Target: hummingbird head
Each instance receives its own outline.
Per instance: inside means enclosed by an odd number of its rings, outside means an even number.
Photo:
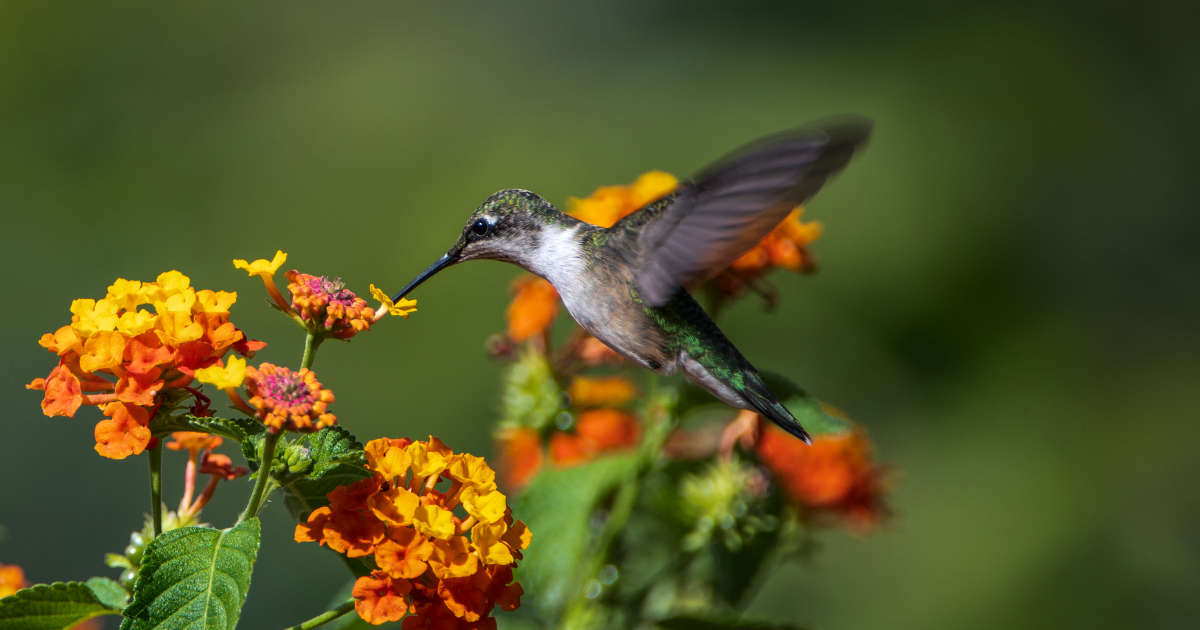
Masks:
[[[544,230],[550,226],[567,222],[576,223],[575,219],[563,214],[552,205],[534,193],[525,190],[509,189],[492,194],[468,219],[459,238],[450,250],[410,282],[393,300],[398,301],[426,280],[445,268],[458,263],[478,259],[498,260],[531,269]]]

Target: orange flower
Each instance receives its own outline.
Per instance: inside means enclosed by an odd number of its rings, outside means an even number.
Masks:
[[[177,451],[182,450],[188,450],[194,456],[201,451],[214,449],[223,443],[223,438],[205,433],[195,432],[174,432],[171,436],[173,441],[165,443],[166,448]]]
[[[514,296],[507,310],[508,336],[515,342],[524,341],[542,333],[552,325],[558,314],[560,302],[558,293],[548,281],[534,275],[524,274],[515,279],[510,287]]]
[[[527,427],[518,427],[503,433],[498,440],[498,449],[501,454],[501,466],[502,480],[507,487],[515,489],[523,488],[540,470],[544,459],[541,440],[537,431]]]
[[[205,453],[202,457],[200,461],[199,473],[211,475],[227,481],[231,481],[237,478],[249,474],[247,468],[242,466],[233,467],[231,457],[220,454]]]
[[[673,175],[660,171],[650,171],[643,174],[630,186],[608,186],[598,188],[590,197],[583,199],[571,197],[568,201],[568,214],[583,221],[603,227],[610,227],[620,219],[653,201],[675,190],[679,182]]]
[[[593,378],[577,376],[572,381],[568,391],[572,404],[578,407],[620,406],[629,402],[637,392],[636,387],[628,380],[620,376]]]
[[[283,430],[311,432],[336,424],[336,417],[327,412],[328,405],[336,399],[331,391],[323,388],[312,371],[304,368],[296,372],[264,362],[258,369],[246,367],[245,380],[247,391],[250,396],[249,404],[258,410],[255,415],[274,433]]]
[[[629,413],[613,409],[598,409],[581,412],[576,428],[577,434],[590,442],[590,446],[594,452],[601,452],[632,447],[637,443],[640,431],[636,418]]]
[[[96,451],[107,458],[122,459],[130,455],[138,455],[146,448],[151,436],[149,428],[149,412],[143,407],[123,402],[112,402],[105,406],[103,414],[111,419],[99,422],[95,427]]]
[[[12,594],[24,588],[28,587],[28,583],[25,581],[23,569],[19,566],[15,565],[6,565],[0,564],[0,597],[4,597]]]
[[[586,439],[579,435],[563,432],[555,432],[550,438],[550,452],[551,460],[556,466],[567,467],[587,462],[593,457]]]
[[[366,301],[346,289],[339,277],[331,280],[324,276],[314,276],[293,270],[284,274],[290,282],[287,288],[292,294],[291,306],[303,320],[329,336],[344,339],[351,338],[359,332],[368,330],[375,317],[375,310],[367,305]]]
[[[59,356],[59,363],[45,379],[37,379],[27,388],[44,391],[42,406],[45,415],[73,417],[81,405],[101,406],[109,418],[96,425],[97,451],[106,456],[118,459],[142,452],[149,438],[148,425],[150,412],[171,413],[194,397],[193,411],[204,408],[200,398],[185,390],[193,378],[194,370],[214,364],[231,349],[241,353],[251,353],[264,344],[248,340],[228,319],[228,311],[237,294],[193,289],[189,278],[175,270],[160,274],[154,283],[117,279],[102,300],[81,299],[71,302],[72,323],[42,337],[39,344]],[[153,312],[140,307],[151,305]]]
[[[558,466],[567,467],[589,461],[598,455],[609,451],[628,448],[636,445],[640,434],[640,428],[635,417],[628,413],[617,409],[604,408],[590,410],[580,413],[574,433],[556,432],[551,436],[550,445],[551,460]]]
[[[433,436],[425,443],[383,438],[369,443],[364,448],[373,477],[329,492],[329,505],[317,509],[294,531],[297,542],[317,542],[352,557],[373,555],[378,570],[357,582],[353,593],[360,616],[372,624],[394,621],[411,609],[416,615],[405,620],[404,627],[468,628],[484,621],[495,604],[510,610],[519,605],[520,586],[508,584],[512,578],[510,566],[528,546],[532,536],[523,522],[513,520],[503,495],[495,490],[494,473],[482,458],[455,453]],[[452,481],[444,492],[436,488],[441,480]],[[468,515],[466,519],[454,514],[459,505]]]
[[[823,225],[817,221],[804,223],[800,220],[803,214],[803,207],[797,207],[753,248],[734,261],[731,265],[732,269],[746,276],[752,277],[763,273],[768,265],[793,271],[812,271],[815,267],[815,262],[806,247],[823,234]]]
[[[382,571],[374,571],[371,575],[358,578],[353,588],[352,595],[356,600],[355,609],[359,616],[368,623],[375,625],[399,620],[409,610],[406,598],[411,589],[411,583],[406,580],[395,580]]]
[[[762,433],[756,448],[759,457],[774,474],[789,497],[799,505],[811,509],[847,516],[855,527],[864,528],[879,522],[888,511],[882,500],[884,490],[883,471],[872,461],[869,441],[861,431],[815,437],[811,447],[772,426],[768,426]]]
[[[392,531],[388,538],[376,546],[375,560],[383,571],[397,578],[413,579],[423,574],[428,567],[427,563],[434,551],[434,545],[426,538],[411,528],[400,528]]]

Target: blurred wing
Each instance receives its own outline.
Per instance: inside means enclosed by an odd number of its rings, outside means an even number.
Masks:
[[[727,156],[700,173],[689,183],[683,184],[661,216],[647,223],[640,234],[637,282],[642,298],[654,307],[663,305],[682,287],[690,291],[727,267],[782,221],[795,206],[808,202],[833,174],[841,170],[871,133],[871,120],[863,118],[844,118],[765,138]],[[631,223],[638,220],[630,215]]]

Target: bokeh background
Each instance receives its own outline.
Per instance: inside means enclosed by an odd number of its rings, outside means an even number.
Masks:
[[[750,612],[819,629],[1190,627],[1200,615],[1200,231],[1199,22],[1194,3],[852,1],[833,4],[657,0],[598,3],[368,2],[0,3],[0,237],[5,295],[0,314],[2,436],[0,447],[0,562],[21,564],[36,583],[111,574],[101,556],[121,549],[147,509],[145,458],[107,461],[92,451],[93,408],[72,419],[41,417],[38,395],[20,387],[54,365],[36,339],[66,322],[71,298],[100,296],[117,276],[145,280],[177,267],[198,287],[239,291],[233,321],[270,345],[260,358],[296,365],[303,347],[300,332],[266,306],[261,286],[229,263],[288,251],[288,268],[343,277],[360,293],[370,282],[394,290],[448,248],[469,212],[496,189],[527,187],[558,204],[657,167],[683,176],[744,141],[830,114],[856,111],[878,121],[872,145],[808,209],[828,230],[814,248],[824,267],[815,277],[774,276],[785,297],[774,314],[749,298],[722,317],[726,332],[759,367],[786,374],[863,423],[897,471],[896,520],[866,538],[831,532],[812,564],[784,566],[765,584]],[[512,268],[491,261],[451,269],[419,290],[420,311],[409,321],[389,321],[348,345],[326,344],[316,365],[344,425],[363,438],[438,435],[457,449],[488,453],[502,367],[487,361],[482,341],[501,329]],[[347,576],[332,555],[291,541],[292,523],[280,504],[266,511],[263,548],[241,627],[283,627],[317,614]],[[251,488],[244,482],[223,488],[205,515],[216,524],[230,523]],[[178,498],[183,458],[167,453],[168,497]]]

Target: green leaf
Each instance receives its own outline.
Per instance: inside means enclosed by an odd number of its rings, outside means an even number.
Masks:
[[[93,577],[84,584],[91,590],[98,600],[107,606],[116,610],[121,610],[128,604],[129,592],[117,582],[111,579],[103,577]]]
[[[372,475],[364,468],[344,464],[340,464],[328,470],[318,479],[301,478],[283,488],[285,504],[292,516],[299,522],[306,521],[312,511],[329,503],[326,495],[338,486],[348,485]]]
[[[673,618],[659,621],[655,624],[663,630],[802,630],[799,626],[788,624],[779,624],[757,621],[743,621],[728,619],[708,619],[696,617],[675,617]]]
[[[554,617],[564,604],[581,589],[583,579],[578,570],[598,531],[594,523],[605,515],[604,504],[621,484],[635,475],[639,464],[637,456],[619,456],[600,459],[588,464],[559,470],[548,470],[536,476],[513,506],[513,515],[525,521],[533,535],[533,540],[518,569],[518,579],[527,592],[532,595],[529,602],[547,617]]]
[[[156,436],[165,436],[178,431],[201,432],[228,438],[241,443],[245,442],[248,438],[261,435],[266,428],[257,421],[243,418],[229,419],[214,417],[202,418],[189,415],[161,417],[157,416],[151,420],[150,427],[152,434]]]
[[[107,584],[97,584],[100,594],[93,590],[90,580],[88,584],[76,582],[45,584],[36,585],[0,599],[0,630],[60,630],[71,627],[93,617],[109,614],[120,614],[123,598],[117,599]],[[118,584],[104,578],[93,578],[93,580],[104,580],[124,592]]]
[[[761,376],[771,389],[808,432],[813,436],[850,432],[853,425],[848,419],[834,414],[820,401],[786,378],[775,373],[763,372]]]
[[[306,475],[307,479],[314,480],[319,479],[332,472],[342,465],[356,466],[365,468],[367,464],[362,444],[347,430],[339,426],[330,426],[308,436],[307,440],[310,450],[309,455],[314,463]]]
[[[305,521],[314,509],[329,504],[326,495],[338,486],[348,485],[372,475],[366,468],[366,461],[362,444],[344,428],[337,426],[325,428],[306,437],[307,457],[312,463],[306,468],[296,473],[289,473],[285,468],[276,473],[277,480],[284,489],[285,503],[296,521]],[[278,449],[282,456],[288,449]]]
[[[247,594],[260,540],[260,527],[258,519],[252,518],[230,529],[220,530],[203,527],[187,527],[164,532],[147,546],[132,602],[125,610],[121,630],[231,630],[235,627]]]

